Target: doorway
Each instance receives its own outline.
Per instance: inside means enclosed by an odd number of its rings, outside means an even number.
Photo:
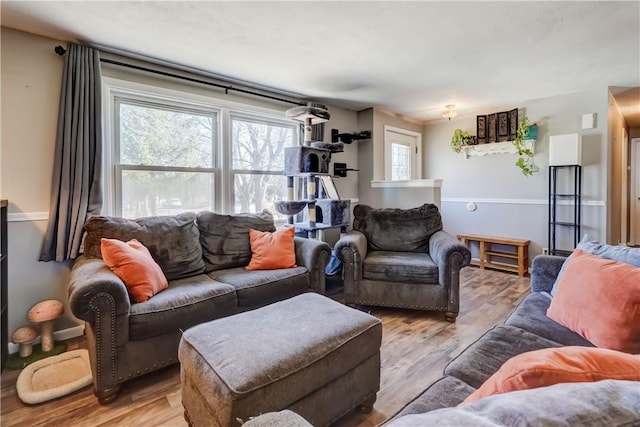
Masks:
[[[630,245],[640,245],[640,138],[633,138],[631,141],[631,152],[630,173],[631,177],[630,188]]]
[[[621,203],[620,215],[621,213],[620,224],[620,234],[619,243],[625,245],[629,244],[630,240],[629,220],[630,218],[630,198],[629,183],[630,179],[629,172],[629,141],[627,131],[625,127],[621,127],[621,144],[620,169],[621,175],[620,179]]]
[[[422,136],[420,133],[385,125],[384,128],[384,142],[385,152],[384,156],[385,170],[384,177],[386,181],[409,180],[422,179],[421,162]]]

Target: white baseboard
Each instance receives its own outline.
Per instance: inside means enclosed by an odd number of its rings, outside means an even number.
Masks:
[[[77,337],[83,335],[84,331],[84,325],[79,325],[77,326],[57,331],[54,332],[54,341],[62,341]],[[19,344],[8,343],[8,350],[10,354],[17,353],[19,350]],[[32,344],[39,344],[41,341],[41,337],[38,337]]]

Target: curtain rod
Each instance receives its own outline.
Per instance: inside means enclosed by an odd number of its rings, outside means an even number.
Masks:
[[[278,101],[301,106],[308,104],[305,102],[298,102],[245,89],[238,88],[230,85],[221,84],[168,72],[158,70],[114,60],[101,58],[100,61],[105,63],[155,74],[178,79],[184,80],[195,83],[216,87],[217,88],[224,89],[226,95],[230,91],[234,91],[250,95]],[[55,53],[60,56],[64,56],[66,52],[65,48],[59,45],[54,48]]]

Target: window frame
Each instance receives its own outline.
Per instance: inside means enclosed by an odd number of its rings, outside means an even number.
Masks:
[[[392,147],[391,134],[393,133],[407,136],[414,138],[415,142],[406,145],[411,146],[410,153],[410,176],[409,180],[418,180],[422,178],[422,154],[422,135],[421,133],[386,125],[384,127],[384,177],[385,181],[392,181]]]
[[[280,126],[287,128],[291,128],[293,133],[292,137],[293,145],[300,145],[300,135],[301,123],[297,121],[288,120],[284,118],[267,117],[263,115],[259,115],[235,109],[229,111],[229,121],[228,119],[229,133],[228,146],[229,154],[228,158],[229,162],[229,188],[233,190],[229,193],[229,198],[227,202],[231,212],[235,212],[235,178],[237,174],[260,175],[284,176],[284,169],[280,170],[269,170],[239,169],[235,169],[233,165],[233,138],[232,134],[233,120],[238,119],[260,124]],[[275,220],[278,222],[285,222],[284,218]],[[272,212],[276,217],[278,212]],[[284,158],[284,149],[282,154]]]
[[[103,202],[102,215],[122,215],[122,172],[128,170],[148,170],[159,171],[166,170],[182,172],[201,172],[212,173],[214,181],[213,192],[213,210],[220,213],[234,213],[235,196],[234,179],[236,173],[245,173],[275,175],[283,175],[284,171],[236,171],[232,169],[232,118],[236,117],[292,127],[294,145],[301,144],[300,123],[286,118],[283,110],[272,109],[233,102],[214,97],[191,93],[187,88],[183,91],[104,76],[102,80],[103,112],[103,155],[102,168]],[[172,111],[190,112],[200,114],[213,114],[215,118],[215,129],[212,168],[122,165],[119,161],[119,105],[123,102],[131,104],[164,108]]]
[[[113,212],[117,215],[122,217],[122,176],[124,171],[193,172],[210,174],[213,179],[213,185],[210,196],[213,204],[212,208],[215,209],[218,204],[216,198],[216,186],[220,180],[219,155],[219,112],[214,109],[195,109],[190,106],[180,106],[174,103],[168,104],[164,102],[152,101],[139,96],[133,97],[126,97],[118,94],[113,97],[114,117],[113,130],[114,134],[113,145],[114,152],[112,165],[114,176]],[[174,112],[189,113],[213,117],[212,138],[211,142],[212,154],[211,165],[207,167],[196,167],[149,165],[141,165],[123,164],[120,158],[120,117],[119,113],[120,107],[122,104],[152,108]]]

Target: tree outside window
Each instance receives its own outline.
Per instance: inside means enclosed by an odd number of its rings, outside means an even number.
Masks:
[[[284,166],[284,148],[293,145],[296,132],[296,125],[266,121],[262,121],[256,118],[232,117],[232,164],[234,180],[235,212],[258,212],[266,208],[278,219],[285,219],[274,209],[274,202],[286,199],[286,180],[283,174]]]
[[[215,115],[206,115],[196,112],[171,110],[157,106],[119,102],[119,131],[120,207],[122,216],[132,218],[157,215],[171,215],[181,212],[213,208],[214,174],[214,151],[216,144]]]

